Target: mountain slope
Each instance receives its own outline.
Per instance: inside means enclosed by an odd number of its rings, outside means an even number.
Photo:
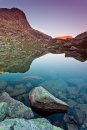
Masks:
[[[0,37],[2,36],[3,38],[2,39],[7,37],[8,39],[11,38],[9,39],[14,39],[15,36],[15,39],[19,40],[20,39],[25,40],[44,39],[51,39],[51,37],[45,34],[41,33],[41,32],[34,29],[30,26],[23,11],[20,10],[16,8],[9,9],[5,8],[0,8]]]
[[[87,32],[84,32],[80,34],[75,37],[75,39],[82,39],[87,38]]]

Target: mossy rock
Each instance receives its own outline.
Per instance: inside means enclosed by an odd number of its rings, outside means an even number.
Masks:
[[[12,130],[10,129],[17,130],[64,130],[60,128],[55,126],[51,125],[49,121],[44,118],[31,119],[31,120],[20,119],[16,118],[17,119],[7,119],[1,122],[0,125],[0,130]]]
[[[7,110],[7,103],[3,102],[1,102],[0,105],[0,120],[1,122],[4,118],[6,114]]]

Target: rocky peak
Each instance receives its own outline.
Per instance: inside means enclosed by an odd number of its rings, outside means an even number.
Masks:
[[[9,31],[10,33],[10,39],[12,34],[12,36],[18,36],[16,37],[20,36],[19,40],[22,36],[23,38],[26,37],[26,39],[51,39],[51,37],[45,34],[43,34],[40,32],[32,28],[28,22],[25,14],[24,13],[24,12],[17,8],[8,9],[6,8],[0,8],[0,29],[2,29],[2,32],[1,30],[0,35],[3,35],[8,37],[9,35]]]
[[[5,24],[11,26],[16,25],[17,28],[17,25],[21,26],[25,26],[25,28],[29,28],[30,27],[29,23],[28,23],[25,15],[24,12],[19,9],[15,8],[9,9],[5,8],[1,8],[0,11],[0,19],[3,19],[0,21],[4,22],[1,24]]]

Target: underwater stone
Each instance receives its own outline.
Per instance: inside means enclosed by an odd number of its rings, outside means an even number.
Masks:
[[[16,87],[14,88],[19,89],[25,88],[27,87],[23,84],[19,84],[14,86]]]
[[[14,91],[10,93],[10,96],[18,96],[22,94],[26,93],[26,89],[22,88],[20,89],[14,89]]]
[[[31,120],[20,119],[16,118],[17,119],[7,119],[1,122],[0,125],[0,130],[12,130],[10,129],[19,130],[64,130],[60,128],[55,126],[51,125],[49,121],[44,118],[31,119]]]
[[[40,77],[36,76],[26,76],[24,77],[23,77],[19,79],[14,81],[13,83],[16,84],[21,83],[25,83],[26,84],[30,82],[31,84],[35,86],[45,81],[44,80],[44,79]]]
[[[54,113],[63,112],[67,112],[68,106],[66,103],[61,100],[56,98],[46,90],[42,87],[40,86],[41,87],[37,87],[32,90],[29,94],[29,99],[32,107],[33,107],[39,110],[49,113]]]
[[[77,125],[67,123],[66,126],[66,130],[78,130],[78,129]]]
[[[72,110],[74,106],[75,107],[77,104],[78,103],[73,100],[69,99],[68,99],[67,103]]]
[[[4,81],[0,81],[0,90],[2,90],[6,88],[7,84],[8,83]]]
[[[76,116],[76,118],[80,125],[81,124],[82,124],[84,120],[86,115],[85,114],[84,112],[79,109],[75,108],[74,112]]]
[[[6,89],[7,92],[10,93],[14,91],[13,87],[12,86],[8,86]]]

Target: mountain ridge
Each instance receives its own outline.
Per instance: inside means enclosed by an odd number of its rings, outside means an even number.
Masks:
[[[17,8],[10,8],[12,9],[4,8],[0,8],[0,28],[2,32],[2,35],[4,35],[8,37],[10,37],[8,36],[12,37],[12,35],[17,36],[17,34],[20,35],[20,38],[25,37],[25,41],[26,39],[29,40],[36,39],[34,40],[43,39],[52,39],[52,37],[40,32],[40,31],[33,29],[28,22],[26,16],[24,12]]]

